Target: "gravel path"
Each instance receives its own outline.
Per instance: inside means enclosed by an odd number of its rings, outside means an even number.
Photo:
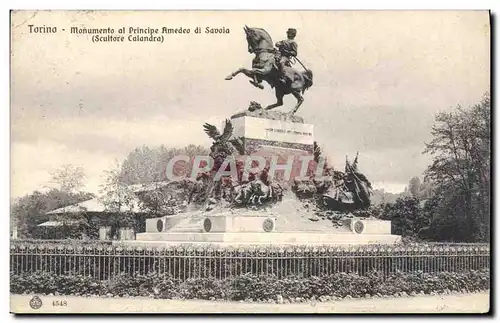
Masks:
[[[370,299],[353,299],[336,301],[289,304],[277,304],[188,300],[163,300],[143,298],[90,298],[71,296],[40,296],[43,304],[40,309],[34,310],[29,305],[32,295],[11,295],[11,304],[10,308],[12,313],[485,313],[489,311],[489,293],[472,293],[468,294],[433,296],[416,296],[396,298]],[[67,306],[53,306],[54,301],[66,302]]]

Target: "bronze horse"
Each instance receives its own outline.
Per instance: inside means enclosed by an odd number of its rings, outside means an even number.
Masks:
[[[292,116],[296,112],[304,100],[302,95],[307,89],[313,85],[313,74],[311,70],[307,69],[302,73],[290,66],[285,67],[284,73],[290,78],[290,82],[282,83],[279,79],[279,74],[276,61],[276,57],[277,51],[270,36],[264,29],[258,28],[250,28],[246,26],[244,28],[248,45],[248,51],[256,55],[252,62],[252,69],[240,68],[225,78],[230,80],[241,72],[253,80],[249,82],[263,90],[262,81],[266,81],[275,91],[277,102],[266,107],[266,111],[283,105],[283,99],[284,95],[291,94],[297,99],[297,104],[291,112]]]

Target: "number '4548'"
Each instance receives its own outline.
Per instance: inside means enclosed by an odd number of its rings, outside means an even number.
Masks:
[[[65,300],[56,300],[52,302],[53,306],[67,306],[67,301]]]

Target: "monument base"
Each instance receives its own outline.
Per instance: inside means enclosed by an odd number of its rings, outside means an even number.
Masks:
[[[380,234],[358,234],[346,232],[342,233],[295,232],[269,232],[263,233],[251,232],[239,233],[233,232],[201,233],[173,232],[171,233],[142,233],[137,235],[138,240],[128,241],[121,241],[124,243],[138,245],[153,245],[157,246],[162,245],[199,244],[233,246],[256,245],[348,245],[371,244],[393,244],[401,241],[401,237],[396,235]]]
[[[299,123],[286,120],[276,120],[244,115],[246,116],[233,116],[231,122],[234,128],[233,136],[242,138],[245,149],[249,154],[253,154],[263,146],[298,150],[312,154],[314,149],[314,126],[311,124]]]
[[[401,241],[401,237],[391,234],[391,222],[373,219],[344,219],[342,227],[332,228],[325,228],[321,231],[284,231],[277,227],[277,218],[264,213],[258,214],[250,214],[243,215],[239,214],[235,215],[228,214],[208,215],[197,214],[182,220],[177,217],[167,217],[147,219],[147,232],[136,234],[136,240],[121,241],[121,243],[140,245],[149,245],[153,246],[168,245],[197,244],[231,246],[258,245],[346,245],[373,244],[393,244]]]

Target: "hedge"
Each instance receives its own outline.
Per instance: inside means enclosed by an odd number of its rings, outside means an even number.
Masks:
[[[464,272],[452,272],[424,273],[420,271],[412,272],[395,272],[384,278],[379,272],[371,272],[367,275],[362,276],[352,273],[338,273],[322,276],[302,277],[290,276],[279,279],[275,276],[265,276],[248,274],[225,279],[205,278],[194,278],[183,281],[164,274],[151,273],[146,275],[122,275],[106,281],[100,281],[90,277],[79,275],[71,275],[61,276],[46,272],[42,272],[15,274],[11,272],[10,283],[11,294],[30,294],[91,296],[124,297],[137,296],[168,299],[234,300],[273,301],[280,299],[292,301],[332,298],[383,296],[398,296],[408,294],[425,294],[446,293],[451,291],[470,292],[486,290],[490,288],[490,270],[471,271]]]

